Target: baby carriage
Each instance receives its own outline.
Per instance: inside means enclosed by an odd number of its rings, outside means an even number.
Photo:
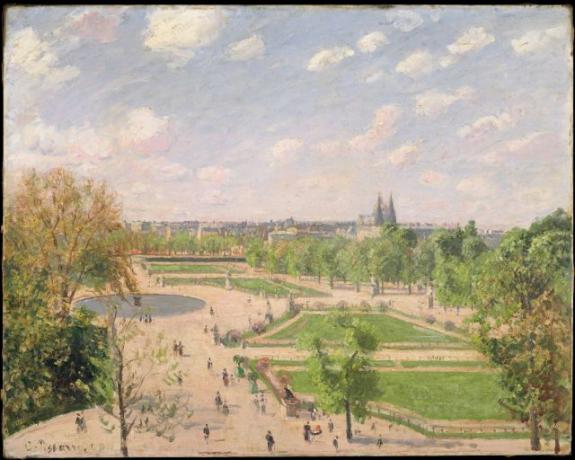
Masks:
[[[312,439],[314,439],[322,434],[322,430],[320,425],[316,425],[315,427],[310,430],[310,434],[312,435]]]

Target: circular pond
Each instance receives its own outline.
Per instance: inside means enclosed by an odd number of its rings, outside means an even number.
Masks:
[[[144,294],[137,296],[128,295],[125,300],[115,295],[95,297],[81,300],[76,303],[76,306],[85,308],[103,315],[106,311],[106,305],[111,305],[116,304],[119,308],[119,316],[126,317],[136,315],[140,312],[148,313],[154,316],[172,316],[199,310],[205,306],[205,302],[200,299],[192,297],[177,295]],[[139,300],[134,298],[139,296]],[[136,306],[137,302],[141,305]]]

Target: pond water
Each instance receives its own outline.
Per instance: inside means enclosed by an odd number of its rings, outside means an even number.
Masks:
[[[134,296],[128,295],[125,300],[118,296],[103,296],[90,298],[78,301],[75,305],[79,307],[84,307],[99,314],[105,314],[107,304],[117,304],[119,307],[119,316],[128,317],[136,315],[141,311],[146,313],[150,313],[153,317],[164,316],[172,316],[199,310],[205,306],[205,302],[200,299],[192,297],[177,295],[171,295],[152,294],[148,295],[139,295],[141,306],[134,306]]]

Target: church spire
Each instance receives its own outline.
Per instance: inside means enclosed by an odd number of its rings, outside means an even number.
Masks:
[[[381,193],[379,193],[373,216],[374,224],[374,225],[379,226],[383,225],[384,219],[383,206],[383,202],[382,198]]]
[[[397,223],[393,200],[392,193],[390,193],[389,204],[389,216],[391,223],[395,224]]]

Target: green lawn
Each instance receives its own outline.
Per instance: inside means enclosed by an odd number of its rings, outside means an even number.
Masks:
[[[255,295],[257,295],[262,292],[271,297],[287,297],[291,291],[294,296],[314,297],[325,296],[328,294],[305,287],[277,280],[266,280],[258,278],[235,278],[231,277],[231,283],[235,289]],[[195,284],[208,285],[225,288],[225,278],[166,278],[165,280],[167,285],[184,285]]]
[[[379,400],[410,410],[430,419],[447,420],[482,420],[493,419],[504,420],[509,418],[508,413],[496,402],[504,394],[497,384],[497,376],[493,374],[474,372],[465,373],[459,372],[380,372],[380,387],[382,391],[382,395]],[[305,371],[289,372],[292,379],[291,386],[297,392],[313,394],[314,387]]]
[[[187,264],[183,263],[181,264],[151,264],[150,270],[152,274],[165,273],[203,273],[201,274],[210,273],[220,273],[224,274],[228,271],[227,267],[223,266],[205,264]],[[241,273],[243,272],[235,268],[229,268],[230,273]]]
[[[433,360],[429,361],[401,361],[401,366],[406,368],[423,367],[461,367],[480,368],[484,368],[489,367],[487,363],[483,361],[438,361]]]
[[[446,343],[458,342],[459,340],[453,337],[445,335],[435,331],[417,326],[402,320],[383,314],[375,315],[352,315],[358,317],[373,325],[379,337],[383,343],[403,342]],[[342,340],[344,335],[343,329],[331,325],[326,315],[303,314],[298,320],[286,328],[272,335],[270,339],[295,339],[301,334],[305,332],[313,332],[319,334],[323,339],[330,340]]]

